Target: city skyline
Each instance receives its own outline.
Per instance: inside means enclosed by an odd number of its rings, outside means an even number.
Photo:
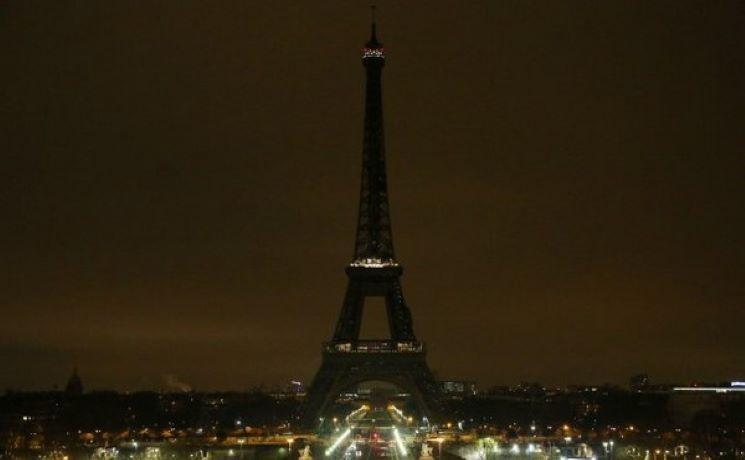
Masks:
[[[0,78],[7,95],[0,120],[6,131],[3,213],[3,310],[0,388],[60,389],[76,364],[87,389],[163,388],[178,381],[198,390],[238,389],[297,378],[309,381],[320,362],[320,343],[329,337],[344,291],[343,268],[352,258],[362,140],[363,81],[358,52],[367,37],[366,4],[277,5],[163,3],[140,10],[93,2],[62,6],[9,2],[0,18],[0,42],[11,66]],[[580,3],[565,5],[531,2],[406,5],[381,2],[379,24],[388,59],[383,85],[389,185],[398,259],[405,267],[406,296],[437,378],[474,380],[483,386],[531,381],[553,384],[626,382],[633,373],[648,372],[655,383],[742,379],[745,259],[742,172],[745,32],[741,4],[725,2],[702,17],[695,2],[681,2],[672,11],[662,4]],[[381,311],[370,318],[372,336],[385,326]]]

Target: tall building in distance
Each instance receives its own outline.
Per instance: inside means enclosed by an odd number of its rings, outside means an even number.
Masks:
[[[630,379],[630,389],[634,392],[638,392],[646,390],[649,386],[649,375],[644,373],[633,375]]]

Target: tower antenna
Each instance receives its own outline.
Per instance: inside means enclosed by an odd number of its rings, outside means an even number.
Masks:
[[[375,4],[370,6],[371,10],[371,42],[375,42],[377,41],[376,34],[376,21],[375,12],[376,8]]]

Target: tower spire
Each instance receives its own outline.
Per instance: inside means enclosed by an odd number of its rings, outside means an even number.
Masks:
[[[378,40],[376,35],[375,10],[373,5],[371,36],[363,51],[363,64],[366,70],[365,115],[364,122],[363,159],[358,222],[353,265],[395,265],[393,244],[389,211],[384,145],[381,80],[385,58],[382,45]]]
[[[368,42],[368,46],[373,45],[373,46],[379,44],[377,40],[376,33],[376,22],[375,13],[376,7],[375,5],[371,5],[371,36],[369,41]]]

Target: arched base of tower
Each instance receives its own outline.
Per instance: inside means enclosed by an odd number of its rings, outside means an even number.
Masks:
[[[308,391],[301,418],[301,424],[308,429],[315,429],[322,426],[324,420],[329,420],[333,415],[331,411],[335,401],[342,392],[366,381],[381,381],[391,383],[409,394],[419,417],[426,417],[430,420],[437,420],[440,413],[439,387],[425,360],[425,351],[362,352],[358,351],[324,351],[322,364]]]

